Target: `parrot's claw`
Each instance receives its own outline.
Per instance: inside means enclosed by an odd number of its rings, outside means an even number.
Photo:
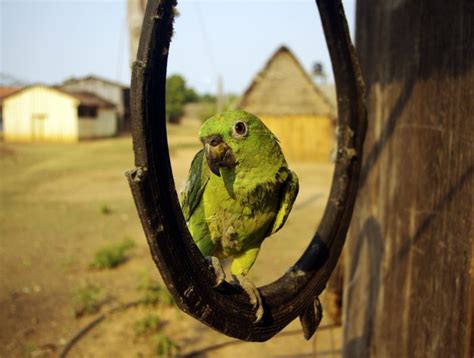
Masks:
[[[257,287],[256,287],[254,283],[242,275],[233,275],[234,281],[239,286],[247,293],[250,298],[250,302],[253,307],[256,311],[255,314],[256,318],[254,323],[258,323],[262,319],[264,312],[262,299]]]
[[[225,281],[226,275],[218,258],[214,256],[207,256],[206,259],[208,262],[211,269],[213,270],[216,277],[216,281],[215,282],[214,287],[218,287],[219,286]]]

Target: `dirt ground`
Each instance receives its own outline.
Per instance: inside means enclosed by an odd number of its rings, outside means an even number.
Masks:
[[[151,259],[126,180],[123,173],[133,167],[131,137],[119,138],[70,144],[0,144],[0,357],[54,357],[76,332],[99,315],[121,304],[140,299],[144,294],[137,287],[144,276],[159,279],[159,275]],[[266,343],[244,343],[219,334],[175,308],[139,305],[110,316],[97,325],[73,346],[68,357],[146,357],[154,355],[154,346],[148,336],[137,336],[134,329],[136,321],[155,313],[160,317],[160,330],[180,347],[180,354],[214,357],[335,357],[340,356],[340,329],[321,329],[311,341],[304,341],[298,321],[294,322],[275,338]],[[332,175],[332,165],[289,163],[299,176],[301,188],[295,206],[285,227],[277,234],[266,240],[249,277],[260,286],[275,280],[293,264],[308,244],[324,208]],[[189,120],[181,126],[169,127],[169,142],[176,185],[180,187],[184,182],[192,157],[199,147],[196,135],[198,124]],[[136,244],[125,263],[113,269],[98,270],[89,268],[95,253],[104,246],[131,238]],[[89,284],[99,288],[101,292],[99,312],[74,318],[74,302],[78,289]],[[322,325],[330,324],[330,320],[324,319]]]

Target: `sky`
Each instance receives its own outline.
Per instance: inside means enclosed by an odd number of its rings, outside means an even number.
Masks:
[[[168,74],[179,73],[185,77],[187,84],[201,93],[215,93],[218,75],[223,78],[225,92],[238,94],[244,91],[272,54],[281,45],[288,46],[309,72],[314,62],[322,62],[328,76],[328,81],[332,82],[332,72],[318,13],[314,0],[233,0],[180,0],[178,4],[179,16],[175,22],[175,30],[170,49]],[[130,83],[130,61],[125,0],[0,0],[0,74],[11,76],[27,83],[57,84],[68,78],[95,74],[126,84]],[[356,0],[343,0],[352,34]]]

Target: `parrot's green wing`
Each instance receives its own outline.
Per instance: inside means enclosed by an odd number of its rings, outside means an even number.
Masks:
[[[294,202],[298,193],[299,189],[299,182],[296,173],[288,169],[287,170],[288,176],[283,184],[281,189],[280,200],[280,205],[274,221],[269,231],[267,237],[277,232],[285,223],[291,211]]]
[[[189,221],[193,212],[200,201],[206,185],[210,177],[210,172],[204,158],[204,149],[201,149],[195,156],[192,162],[187,181],[183,190],[180,195],[180,204],[186,221]]]

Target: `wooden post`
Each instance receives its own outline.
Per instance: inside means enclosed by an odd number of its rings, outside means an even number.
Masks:
[[[127,0],[127,13],[129,41],[129,46],[130,62],[131,64],[136,60],[138,47],[142,24],[146,6],[146,0]]]
[[[368,128],[359,193],[348,239],[348,259],[345,270],[344,318],[344,357],[472,357],[472,278],[470,274],[474,235],[474,2],[470,0],[445,1],[441,0],[358,0],[356,44],[367,88]]]

